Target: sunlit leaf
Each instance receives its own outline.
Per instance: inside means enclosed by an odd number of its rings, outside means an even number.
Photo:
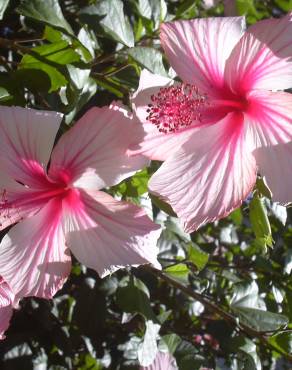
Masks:
[[[73,31],[71,27],[64,17],[58,1],[59,0],[22,0],[21,4],[17,9],[19,13],[23,15],[33,19],[60,29],[70,34],[73,34]]]
[[[1,0],[0,3],[0,20],[2,20],[4,15],[4,13],[6,9],[9,4],[9,1],[11,0]]]
[[[93,28],[101,26],[107,35],[111,37],[115,40],[124,44],[129,47],[134,46],[134,35],[130,24],[128,18],[124,15],[123,4],[122,0],[101,0],[103,1],[98,1],[95,5],[91,5],[82,9],[79,14],[81,19],[87,23]]]
[[[167,76],[167,73],[164,67],[162,59],[162,54],[159,50],[149,47],[135,47],[130,49],[129,49],[128,53],[134,59],[143,67],[148,69],[150,72],[164,76]]]

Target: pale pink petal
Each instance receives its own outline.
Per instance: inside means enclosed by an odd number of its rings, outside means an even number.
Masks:
[[[244,93],[251,89],[283,90],[292,87],[292,15],[290,14],[280,19],[270,19],[261,21],[250,27],[236,46],[230,56],[226,64],[226,78],[233,91]]]
[[[157,256],[158,251],[156,243],[161,231],[159,226],[153,223],[146,215],[142,209],[132,204],[116,200],[106,193],[97,191],[92,191],[76,190],[72,195],[71,199],[67,199],[67,210],[64,217],[64,228],[66,235],[66,241],[68,246],[79,261],[85,265],[97,271],[101,278],[118,269],[126,266],[150,263],[158,267]]]
[[[109,186],[116,184],[148,164],[148,160],[142,156],[130,157],[127,152],[130,146],[140,141],[143,136],[143,130],[140,124],[130,116],[130,114],[123,108],[116,104],[113,104],[109,107],[97,108],[93,108],[86,113],[68,132],[63,135],[53,150],[51,164],[49,172],[50,177],[59,181],[63,179],[77,187],[100,189]]]
[[[5,339],[5,335],[4,334],[7,329],[8,329],[11,317],[12,317],[13,309],[12,305],[14,298],[14,296],[11,291],[7,283],[1,278],[0,279],[0,340]]]
[[[171,65],[183,81],[196,85],[200,89],[202,93],[206,93],[210,96],[216,94],[218,89],[224,88],[224,75],[225,63],[233,48],[239,40],[245,28],[245,22],[244,17],[218,18],[212,18],[185,20],[162,24],[161,29],[161,42]]]
[[[224,119],[216,124],[203,129],[197,133],[177,152],[173,153],[172,157],[167,160],[163,164],[150,180],[149,185],[150,191],[157,194],[169,203],[182,221],[187,232],[193,231],[205,223],[224,217],[240,205],[252,189],[256,179],[256,164],[243,128],[243,118],[241,114],[231,113]]]
[[[292,151],[292,95],[284,92],[253,91],[250,95],[250,104],[248,112],[246,114],[246,123],[250,132],[253,136],[254,148],[253,154],[255,158],[261,174],[266,177],[267,182],[273,194],[273,200],[278,201],[285,204],[292,201],[292,180],[291,173]]]
[[[71,266],[70,257],[66,248],[62,226],[60,221],[61,215],[61,203],[57,200],[51,200],[40,212],[13,227],[3,239],[0,245],[0,274],[9,285],[12,291],[17,297],[32,296],[51,298],[63,285],[70,271]]]
[[[130,151],[131,155],[142,154],[153,160],[163,161],[170,157],[174,151],[179,149],[193,134],[193,130],[187,129],[179,132],[166,134],[160,133],[154,125],[150,124],[144,124],[143,127],[145,131],[145,135],[143,141],[138,145],[133,146]]]
[[[272,193],[272,199],[283,204],[287,204],[292,202],[292,178],[291,174],[292,152],[292,142],[289,143],[276,145],[268,147],[262,147],[257,149],[253,152],[259,167],[259,172],[266,178],[267,184]]]
[[[255,148],[260,147],[268,147],[282,143],[286,143],[292,141],[292,94],[281,92],[258,91],[254,91],[249,94],[249,107],[245,115],[248,127],[254,137],[254,144]]]
[[[177,366],[174,358],[170,353],[158,352],[154,361],[151,365],[144,367],[146,366],[142,366],[141,365],[140,370],[177,370],[178,368]]]
[[[26,185],[39,187],[42,184],[44,171],[50,158],[50,154],[54,143],[55,137],[62,119],[62,115],[56,112],[40,111],[26,108],[1,106],[0,109],[0,170],[8,175],[12,178]]]

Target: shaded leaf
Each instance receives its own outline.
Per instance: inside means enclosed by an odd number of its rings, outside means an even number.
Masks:
[[[67,85],[67,80],[63,74],[56,68],[48,64],[41,62],[33,57],[30,56],[29,61],[30,62],[26,62],[27,59],[23,59],[24,62],[21,63],[17,72],[18,76],[22,75],[22,78],[29,79],[28,73],[29,71],[33,76],[34,70],[45,72],[44,73],[48,76],[49,80],[49,87],[44,81],[31,81],[32,84],[42,85],[42,89],[48,90],[50,92],[58,90],[61,87]],[[35,79],[35,76],[32,78]],[[40,72],[35,72],[38,73]]]
[[[176,213],[175,213],[170,205],[162,200],[157,196],[151,193],[149,193],[150,198],[154,205],[169,215],[175,217],[177,217]]]
[[[116,296],[117,303],[123,311],[130,313],[138,313],[142,315],[145,319],[150,320],[157,323],[157,319],[151,307],[149,298],[145,292],[145,284],[143,288],[139,279],[134,278],[129,281],[127,286],[123,287],[119,287],[117,291]]]
[[[249,339],[245,337],[241,336],[236,336],[230,340],[229,345],[230,346],[232,351],[238,354],[240,354],[238,361],[241,365],[242,370],[260,370],[262,369],[260,360],[257,354],[256,348],[257,349],[256,345]]]
[[[275,331],[279,329],[288,324],[288,318],[283,315],[261,310],[252,308],[240,307],[235,307],[234,310],[238,316],[240,321],[250,327],[257,331],[262,332],[271,331]]]
[[[275,334],[277,335],[272,336],[269,338],[269,342],[274,346],[280,350],[286,352],[284,353],[291,354],[292,352],[292,330],[288,331],[282,332]]]

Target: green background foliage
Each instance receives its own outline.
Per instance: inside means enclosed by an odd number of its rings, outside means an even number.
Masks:
[[[292,250],[292,211],[271,202],[269,192],[262,179],[258,179],[256,189],[239,209],[223,220],[205,226],[190,235],[183,232],[171,208],[156,197],[147,195],[147,181],[160,164],[152,162],[151,166],[107,191],[145,207],[164,228],[159,243],[160,250],[159,259],[165,270],[158,272],[146,266],[119,271],[101,281],[95,272],[75,262],[69,280],[52,301],[37,299],[24,299],[19,310],[15,312],[6,340],[0,343],[0,366],[2,370],[117,369],[138,369],[138,364],[152,361],[158,349],[167,350],[174,355],[180,370],[196,370],[205,367],[221,370],[291,369],[292,349]],[[129,96],[137,87],[141,69],[146,68],[152,72],[166,76],[172,73],[163,55],[159,41],[159,26],[162,21],[224,15],[223,1],[207,11],[200,0],[78,0],[0,0],[0,105],[17,105],[63,112],[64,118],[60,134],[68,129],[89,107],[105,105],[118,99],[129,105]],[[249,24],[271,16],[279,17],[292,9],[292,0],[259,1],[255,0],[236,0],[237,15],[246,15]]]

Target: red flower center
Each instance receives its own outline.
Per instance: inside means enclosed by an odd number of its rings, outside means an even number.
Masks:
[[[181,129],[189,127],[193,122],[202,120],[200,110],[206,103],[206,96],[200,94],[196,86],[183,83],[172,86],[161,88],[157,94],[151,96],[151,104],[149,104],[147,120],[156,126],[160,132],[167,133],[175,132]]]

